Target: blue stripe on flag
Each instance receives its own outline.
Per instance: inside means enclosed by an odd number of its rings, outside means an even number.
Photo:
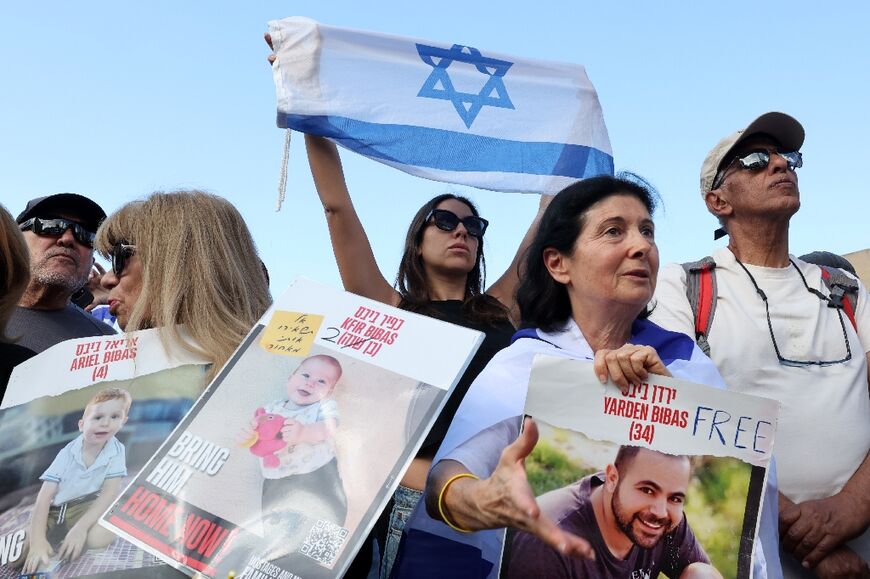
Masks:
[[[695,342],[684,334],[667,330],[646,319],[636,319],[632,325],[630,343],[637,345],[649,345],[655,349],[666,366],[677,360],[690,360],[694,350]],[[559,346],[539,336],[537,330],[532,328],[518,330],[511,338],[511,343],[523,338],[536,339],[547,343],[560,350]]]
[[[690,360],[696,343],[685,334],[666,330],[646,319],[638,319],[633,322],[631,332],[630,343],[637,345],[648,345],[654,348],[664,364],[668,365],[677,360]]]
[[[612,175],[614,171],[613,157],[597,149],[581,145],[543,142],[525,142],[409,125],[370,123],[342,117],[330,116],[289,115],[278,112],[278,126],[333,139],[352,151],[375,159],[448,171],[470,171],[520,173],[539,175],[555,175],[580,179],[603,174]]]

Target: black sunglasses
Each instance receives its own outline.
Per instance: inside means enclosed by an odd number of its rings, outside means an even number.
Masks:
[[[135,253],[136,246],[119,241],[113,247],[111,254],[112,269],[116,277],[120,277],[126,266],[128,259]]]
[[[797,168],[802,167],[802,153],[798,151],[784,152],[776,151],[772,152],[762,149],[749,152],[741,156],[736,156],[724,167],[717,174],[712,185],[712,189],[718,189],[724,180],[726,171],[737,162],[744,170],[759,170],[767,167],[769,163],[772,154],[777,154],[785,159],[789,169],[793,171]]]
[[[32,230],[37,235],[43,236],[58,237],[62,236],[66,230],[72,229],[74,239],[81,244],[89,247],[93,247],[95,237],[95,233],[90,231],[80,224],[74,221],[62,218],[44,219],[45,218],[34,217],[20,224],[20,231]]]
[[[488,225],[488,220],[475,216],[468,216],[460,219],[456,214],[451,211],[443,209],[432,209],[427,215],[424,222],[428,223],[430,219],[440,229],[446,231],[454,231],[461,222],[470,236],[482,238]]]

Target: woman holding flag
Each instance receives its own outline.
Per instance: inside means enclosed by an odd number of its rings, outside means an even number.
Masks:
[[[371,299],[484,332],[485,340],[462,377],[397,490],[389,519],[389,531],[385,532],[385,516],[378,528],[379,542],[383,549],[381,577],[388,577],[405,520],[421,497],[431,462],[469,385],[496,352],[507,346],[514,331],[516,308],[515,294],[519,279],[521,256],[531,240],[539,219],[552,197],[542,196],[539,211],[508,270],[484,292],[484,272],[483,237],[488,223],[467,198],[451,194],[439,195],[422,206],[411,220],[394,288],[379,270],[364,228],[355,210],[345,182],[336,146],[325,138],[305,135],[308,157],[318,194],[325,210],[333,249],[345,289]]]

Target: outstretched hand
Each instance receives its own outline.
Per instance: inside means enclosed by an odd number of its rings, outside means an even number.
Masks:
[[[595,352],[593,365],[596,375],[603,384],[609,378],[626,394],[631,385],[638,385],[647,380],[650,373],[667,376],[671,376],[671,374],[659,356],[656,350],[650,346],[645,346],[626,344],[615,350],[602,349]]]
[[[526,419],[523,431],[515,441],[504,449],[497,466],[491,477],[473,486],[471,497],[480,520],[469,522],[469,529],[479,529],[511,526],[534,535],[563,555],[588,559],[595,559],[594,550],[587,541],[558,527],[552,520],[541,512],[527,478],[524,461],[534,448],[538,440],[538,429],[533,419]]]

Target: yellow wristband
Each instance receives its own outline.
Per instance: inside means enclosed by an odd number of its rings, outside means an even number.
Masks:
[[[451,528],[462,533],[471,533],[471,530],[461,528],[449,520],[443,508],[443,500],[447,490],[452,483],[461,478],[471,478],[475,480],[480,480],[479,477],[471,473],[466,472],[455,475],[449,478],[443,486],[438,497],[438,511],[443,521]]]

